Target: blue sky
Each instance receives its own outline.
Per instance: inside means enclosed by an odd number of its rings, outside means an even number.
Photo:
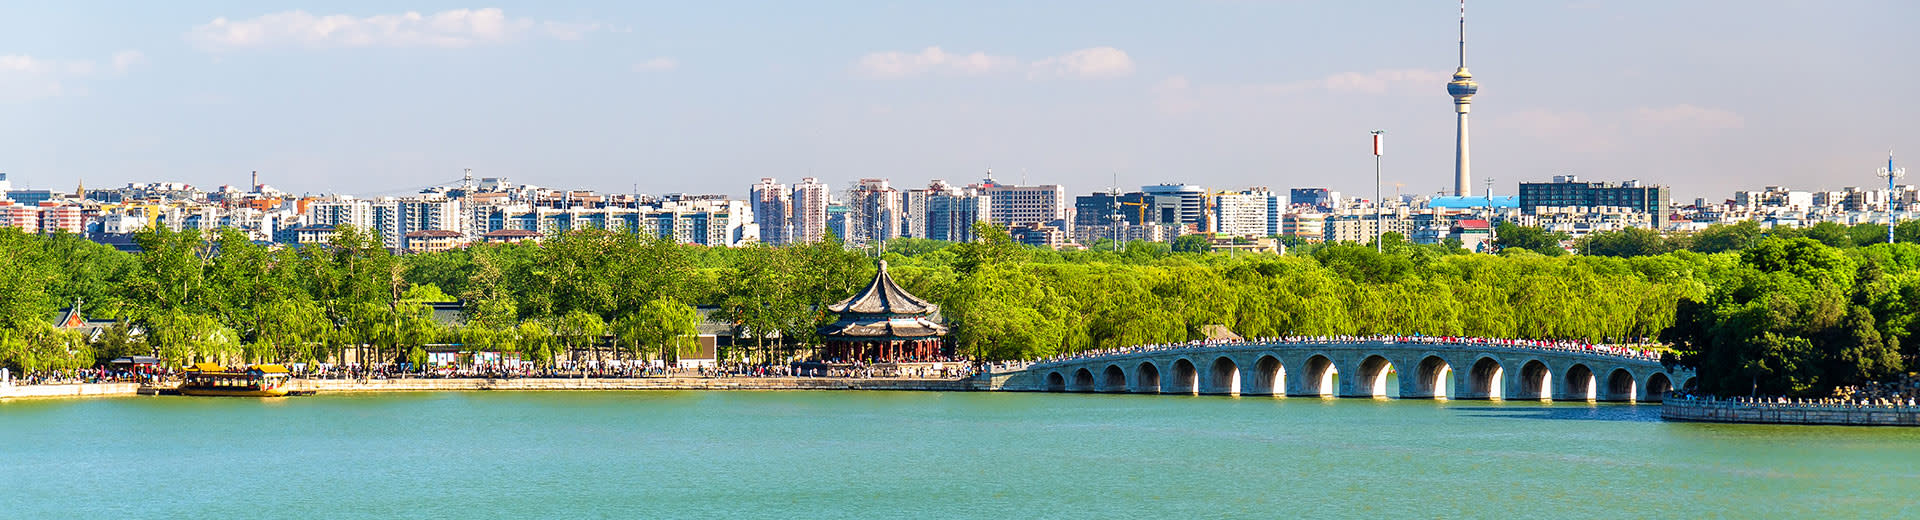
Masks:
[[[1373,190],[1367,130],[1388,129],[1387,188],[1428,194],[1450,184],[1453,120],[1444,84],[1454,65],[1456,4],[1450,1],[650,2],[341,2],[293,4],[266,2],[9,2],[0,9],[0,128],[0,168],[18,185],[64,189],[153,180],[239,185],[253,169],[268,183],[293,192],[397,193],[458,178],[462,168],[523,183],[613,191],[739,193],[763,175],[790,181],[813,175],[839,185],[867,176],[915,187],[935,178],[972,182],[990,166],[1002,181],[1063,182],[1075,193],[1163,182],[1197,183],[1216,188],[1326,186],[1356,194]],[[1920,2],[1478,1],[1469,5],[1469,65],[1482,85],[1472,113],[1475,176],[1496,178],[1495,192],[1569,171],[1597,180],[1638,179],[1672,185],[1678,199],[1727,197],[1730,191],[1779,184],[1811,189],[1871,184],[1890,146],[1919,159]]]

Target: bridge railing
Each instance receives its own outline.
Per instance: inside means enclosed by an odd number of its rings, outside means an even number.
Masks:
[[[1681,405],[1729,408],[1827,411],[1876,410],[1912,412],[1920,410],[1920,402],[1911,397],[1903,399],[1888,399],[1884,398],[1861,400],[1831,398],[1747,397],[1720,398],[1711,396],[1699,396],[1674,391],[1668,395],[1665,402]]]
[[[1289,348],[1370,343],[1393,345],[1407,344],[1446,349],[1463,349],[1484,350],[1489,349],[1578,354],[1646,362],[1658,362],[1661,356],[1650,351],[1624,346],[1555,342],[1474,338],[1456,339],[1425,337],[1375,337],[1329,338],[1317,337],[1313,338],[1284,338],[1262,341],[1246,341],[1204,342],[1162,345],[1147,345],[1077,353],[1068,357],[1037,360],[1023,368],[1036,368],[1141,354],[1171,354],[1198,353],[1226,349],[1253,347]]]

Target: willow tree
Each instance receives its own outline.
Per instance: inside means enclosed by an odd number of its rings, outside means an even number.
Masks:
[[[657,299],[649,302],[616,322],[613,329],[616,336],[637,355],[647,352],[658,353],[662,361],[670,364],[677,361],[678,356],[698,349],[698,333],[699,315],[694,308],[670,299]]]

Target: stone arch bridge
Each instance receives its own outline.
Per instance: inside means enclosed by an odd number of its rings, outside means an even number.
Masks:
[[[1694,373],[1683,369],[1668,370],[1656,360],[1595,351],[1543,348],[1501,344],[1370,340],[1363,341],[1238,343],[1136,351],[1034,364],[1023,369],[990,374],[992,389],[1026,391],[1354,397],[1387,397],[1389,373],[1396,373],[1400,398],[1608,401],[1659,402],[1668,391],[1691,384]]]

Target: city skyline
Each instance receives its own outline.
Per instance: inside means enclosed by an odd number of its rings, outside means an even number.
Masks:
[[[499,4],[492,6],[334,4],[322,10],[246,2],[63,11],[53,6],[10,6],[0,29],[0,116],[19,123],[0,131],[0,165],[16,186],[54,190],[170,179],[207,187],[242,183],[256,169],[264,182],[293,192],[393,194],[458,178],[462,168],[523,183],[613,191],[738,193],[760,177],[817,177],[838,189],[867,176],[916,187],[929,178],[971,183],[992,166],[1003,182],[1065,185],[1071,194],[1171,182],[1221,188],[1323,186],[1350,193],[1370,192],[1365,131],[1385,127],[1395,136],[1384,180],[1410,194],[1432,194],[1450,184],[1452,129],[1438,105],[1455,51],[1454,1],[1372,5],[1321,3],[1202,3],[1163,13],[1154,3],[805,6],[734,4],[725,7]],[[1474,68],[1500,79],[1478,112],[1479,176],[1506,186],[1572,172],[1596,180],[1639,180],[1673,186],[1680,201],[1777,184],[1817,190],[1874,185],[1879,154],[1919,146],[1904,125],[1920,112],[1900,87],[1915,75],[1895,29],[1916,7],[1894,2],[1812,6],[1764,3],[1481,2],[1474,7]]]

